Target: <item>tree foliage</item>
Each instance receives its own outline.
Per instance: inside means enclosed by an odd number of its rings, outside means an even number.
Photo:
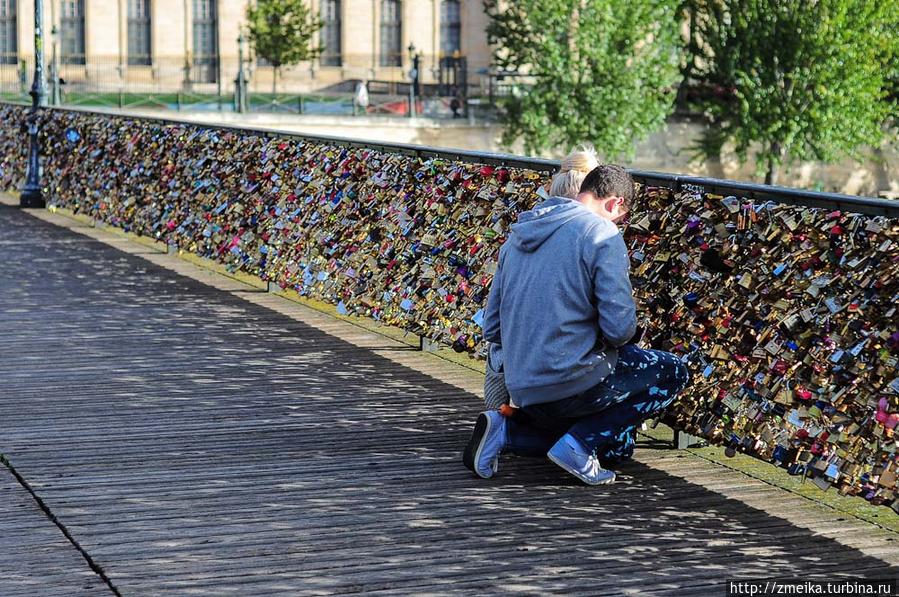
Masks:
[[[248,36],[256,55],[268,61],[275,69],[274,86],[281,67],[293,65],[305,60],[313,59],[320,55],[321,49],[313,46],[313,39],[322,26],[322,21],[306,4],[304,0],[256,0],[255,5],[251,4],[247,6]]]
[[[847,154],[855,157],[864,146],[879,146],[891,111],[895,113],[895,103],[888,100],[889,71],[896,72],[896,28],[899,5],[896,0],[691,0],[696,12],[700,57],[695,75],[713,90],[700,104],[711,122],[699,148],[706,156],[717,157],[725,143],[732,142],[741,162],[753,155],[761,171],[767,170],[766,182],[775,183],[778,167],[793,159],[831,161]]]
[[[483,0],[488,19],[488,40],[494,48],[494,62],[500,68],[522,74],[522,93],[509,99],[502,142],[508,146],[521,137],[528,152],[560,147],[567,148],[581,142],[593,142],[606,158],[632,154],[635,142],[660,127],[673,108],[676,86],[680,78],[679,67],[681,48],[676,0]]]

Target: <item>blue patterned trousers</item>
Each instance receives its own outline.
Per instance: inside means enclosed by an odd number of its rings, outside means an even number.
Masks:
[[[663,411],[690,382],[689,370],[676,355],[664,351],[641,349],[634,345],[626,345],[618,348],[618,361],[613,372],[597,385],[575,396],[522,408],[520,417],[510,419],[508,427],[509,451],[522,455],[545,455],[551,446],[566,432],[577,438],[604,462],[614,462],[632,456],[637,425]]]

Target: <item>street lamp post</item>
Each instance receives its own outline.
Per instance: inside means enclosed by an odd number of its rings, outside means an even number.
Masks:
[[[46,96],[44,86],[43,51],[43,0],[35,0],[35,65],[34,78],[30,93],[32,100],[32,107],[27,119],[28,132],[30,137],[30,145],[26,183],[20,195],[20,207],[33,208],[42,208],[46,206],[42,194],[40,180],[40,151],[38,133],[39,109],[46,105]]]
[[[244,59],[243,55],[244,41],[243,31],[241,31],[237,40],[238,44],[238,71],[236,83],[236,108],[239,113],[245,113],[247,110],[246,85],[246,75],[244,69]]]
[[[410,99],[409,114],[410,119],[416,115],[416,107],[415,103],[416,99],[415,87],[418,79],[418,72],[419,60],[414,43],[410,43],[407,49],[408,49],[410,61],[409,81],[409,95]]]
[[[61,97],[59,69],[58,54],[58,31],[54,23],[51,27],[51,46],[52,48],[50,69],[51,95],[50,104],[53,106],[60,106],[62,102]],[[51,14],[51,20],[53,19]]]

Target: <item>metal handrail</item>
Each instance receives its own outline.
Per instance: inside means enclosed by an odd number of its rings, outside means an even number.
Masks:
[[[628,169],[635,181],[648,186],[670,188],[676,192],[692,190],[723,195],[734,195],[756,201],[771,201],[806,207],[829,209],[889,217],[899,217],[899,201],[870,197],[831,193],[721,179]],[[169,124],[183,125],[235,132],[250,132],[268,137],[283,136],[353,148],[366,148],[397,153],[423,158],[441,158],[471,163],[529,169],[541,172],[555,172],[559,167],[559,161],[506,154],[442,148],[418,145],[353,139],[335,136],[313,135],[278,129],[265,129],[225,124],[200,123],[184,119],[127,114],[113,109],[108,111],[75,107],[55,107],[47,109],[71,112],[139,119]]]

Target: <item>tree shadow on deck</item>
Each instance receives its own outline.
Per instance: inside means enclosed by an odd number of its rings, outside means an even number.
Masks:
[[[0,375],[5,384],[0,400],[0,448],[123,593],[333,593],[363,591],[395,593],[724,594],[724,579],[781,577],[894,578],[899,569],[798,525],[645,464],[634,462],[622,466],[620,482],[608,487],[588,488],[545,460],[504,457],[497,478],[475,479],[458,458],[481,404],[477,397],[237,296],[221,292],[94,241],[45,244],[46,239],[75,238],[75,234],[13,212],[0,219],[0,236],[7,260],[0,272]],[[815,527],[860,536],[857,523],[811,513],[806,518]],[[757,481],[728,472],[746,495],[771,489]]]

